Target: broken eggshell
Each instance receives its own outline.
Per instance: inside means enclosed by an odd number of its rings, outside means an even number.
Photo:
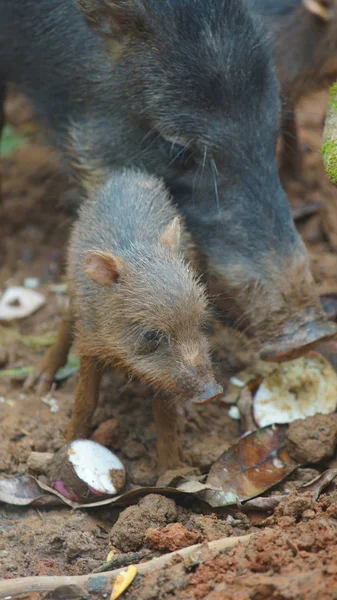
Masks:
[[[43,295],[33,290],[18,286],[12,286],[7,289],[2,296],[0,302],[0,321],[10,321],[24,318],[34,313],[45,304],[46,300]]]
[[[52,487],[62,495],[75,502],[88,503],[97,500],[97,496],[109,497],[117,494],[125,486],[125,469],[120,460],[109,450],[96,442],[89,440],[74,440],[55,454],[48,467],[48,477]]]
[[[336,410],[337,402],[337,374],[327,360],[317,352],[310,352],[306,356],[277,365],[272,373],[264,379],[256,392],[253,403],[253,412],[255,421],[260,428],[273,424],[282,424],[289,423],[297,419],[301,419],[318,414],[330,414]]]

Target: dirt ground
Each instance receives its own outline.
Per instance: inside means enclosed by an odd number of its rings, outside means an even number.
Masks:
[[[117,557],[128,552],[145,551],[139,556],[148,558],[183,545],[253,532],[252,541],[191,568],[182,562],[144,577],[138,576],[124,596],[128,600],[204,599],[211,600],[264,600],[337,599],[337,491],[332,484],[316,503],[309,496],[299,497],[295,492],[270,515],[245,514],[239,511],[206,512],[193,502],[178,503],[171,499],[153,495],[126,509],[114,507],[87,510],[16,508],[0,505],[0,576],[6,579],[35,575],[77,575],[90,573],[104,563],[109,552],[114,549]],[[12,368],[35,365],[45,348],[22,344],[22,336],[36,336],[55,331],[68,299],[53,285],[64,282],[64,252],[72,217],[72,197],[55,155],[46,147],[32,141],[9,156],[0,158],[2,197],[0,208],[0,291],[9,285],[22,285],[26,278],[39,278],[39,290],[47,296],[47,304],[34,315],[11,326],[0,326],[0,367]],[[312,214],[296,221],[307,245],[320,294],[337,293],[337,189],[330,185],[325,175],[319,150],[326,95],[320,94],[303,105],[299,111],[302,147],[305,158],[304,181],[289,186],[289,199],[297,213],[312,205]],[[0,379],[0,477],[27,472],[27,458],[32,451],[53,452],[62,447],[65,428],[71,413],[73,395],[77,378],[75,374],[52,393],[59,409],[54,413],[34,392],[23,392],[22,381]],[[130,482],[140,485],[155,485],[155,435],[151,412],[151,389],[128,380],[126,375],[106,373],[94,422],[95,429],[103,422],[109,422],[99,436],[123,460]],[[240,433],[238,422],[228,417],[228,406],[218,401],[185,415],[184,455],[191,465],[205,469],[230,445],[236,441]],[[29,113],[19,99],[13,97],[8,106],[8,120],[24,131],[29,131]],[[327,467],[328,463],[296,471],[288,485],[295,489]],[[147,529],[164,528],[154,542]],[[21,598],[36,600],[44,598],[43,594],[26,594]]]

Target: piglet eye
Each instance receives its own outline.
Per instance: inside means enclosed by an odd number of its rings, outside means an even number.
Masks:
[[[158,331],[152,330],[148,330],[143,333],[141,338],[140,353],[145,354],[151,353],[156,351],[160,344],[162,339],[162,335]]]
[[[159,336],[158,332],[153,330],[150,330],[144,333],[144,339],[149,342],[155,343],[159,343]]]

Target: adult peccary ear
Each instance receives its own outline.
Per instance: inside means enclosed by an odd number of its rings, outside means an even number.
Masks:
[[[336,8],[334,0],[302,0],[303,4],[309,12],[310,12],[321,18],[322,20],[327,21],[331,20],[335,15]]]
[[[110,286],[117,282],[125,266],[123,259],[114,256],[108,252],[90,251],[85,254],[83,263],[84,271],[90,279],[91,279],[96,283],[102,286]]]
[[[159,238],[159,242],[161,246],[166,248],[170,250],[174,254],[178,254],[180,248],[181,238],[181,225],[179,217],[175,217],[169,224],[161,234]]]
[[[106,36],[112,37],[115,42],[122,42],[135,32],[140,30],[143,25],[145,12],[141,0],[76,0],[77,5],[86,19],[93,29]]]

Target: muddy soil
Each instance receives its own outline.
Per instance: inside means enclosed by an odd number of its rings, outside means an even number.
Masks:
[[[239,511],[207,514],[191,502],[182,504],[156,495],[149,496],[132,507],[79,510],[0,507],[0,576],[7,579],[33,575],[77,575],[89,573],[104,563],[109,552],[115,549],[115,557],[127,552],[139,552],[147,558],[198,542],[209,541],[225,536],[254,533],[250,542],[192,568],[182,562],[145,577],[138,576],[124,597],[130,600],[170,599],[245,600],[273,599],[288,600],[337,598],[337,493],[332,485],[316,503],[309,496],[299,499],[295,492],[273,515],[247,515]],[[24,344],[22,336],[40,336],[55,331],[67,304],[67,297],[55,284],[64,283],[64,253],[69,230],[76,211],[71,190],[56,156],[46,145],[42,146],[40,136],[31,126],[29,111],[19,98],[13,96],[8,103],[8,121],[30,136],[30,141],[10,156],[0,158],[2,197],[0,208],[0,291],[9,285],[22,285],[26,278],[39,278],[39,289],[47,298],[46,304],[38,313],[11,326],[0,326],[0,367],[13,368],[35,365],[43,353],[44,347]],[[324,173],[320,152],[323,117],[327,101],[326,94],[320,94],[303,105],[299,111],[305,167],[303,182],[290,183],[288,191],[292,207],[303,216],[296,222],[307,245],[320,294],[337,293],[337,189],[330,185]],[[124,462],[130,483],[151,486],[156,482],[155,459],[155,434],[151,411],[151,389],[129,379],[125,374],[107,372],[104,378],[99,405],[94,418],[93,434],[97,440],[107,444]],[[58,410],[54,412],[35,393],[23,391],[22,381],[0,379],[0,477],[27,471],[27,460],[32,451],[57,451],[63,444],[63,435],[72,410],[72,400],[77,378],[76,374],[52,392]],[[186,461],[193,466],[205,469],[240,435],[238,422],[228,417],[228,406],[219,401],[183,415],[185,422],[183,441]],[[297,471],[289,484],[294,489],[324,468],[327,464]],[[41,600],[44,594],[27,594],[26,600]],[[307,206],[316,206],[311,215],[303,217]]]

